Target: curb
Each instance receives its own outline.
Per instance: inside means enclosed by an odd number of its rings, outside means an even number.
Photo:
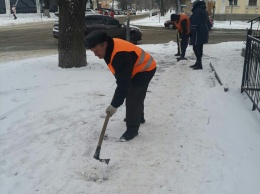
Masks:
[[[223,85],[216,71],[211,63],[209,65],[214,73],[215,77],[221,86],[223,86]],[[227,92],[228,91],[228,87],[225,87],[224,85],[224,92]]]

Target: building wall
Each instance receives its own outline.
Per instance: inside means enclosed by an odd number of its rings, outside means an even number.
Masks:
[[[238,0],[238,1],[237,5],[234,5],[233,8],[232,13],[235,14],[260,14],[260,0],[257,0],[257,6],[248,6],[249,2],[249,0]],[[230,6],[228,0],[215,0],[216,4],[216,8],[215,13],[218,14],[226,14],[231,13],[232,6]]]
[[[184,2],[185,7],[182,7],[182,13],[186,13],[188,15],[192,14],[191,13],[192,6],[192,2],[195,0],[185,0],[185,4]]]
[[[260,0],[257,0],[257,5],[255,6],[248,6],[249,2],[249,0],[239,0],[237,1],[237,5],[234,5],[233,7],[230,5],[228,0],[215,0],[215,11],[214,18],[217,20],[237,20],[248,21],[255,18],[260,16]]]
[[[185,13],[189,15],[191,14],[192,4],[195,0],[185,0],[185,5],[186,5],[182,11],[184,12],[182,13]],[[212,8],[214,0],[204,0],[207,6],[207,10],[209,14],[210,15],[214,14],[213,13],[213,9]]]

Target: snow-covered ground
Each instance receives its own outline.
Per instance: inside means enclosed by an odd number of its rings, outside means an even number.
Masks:
[[[88,66],[80,68],[62,69],[58,67],[58,55],[54,55],[4,62],[0,62],[0,194],[44,194],[48,193],[63,194],[104,194],[205,194],[258,194],[260,190],[260,153],[260,114],[256,111],[251,111],[252,103],[246,95],[240,93],[243,63],[244,58],[240,55],[245,42],[226,42],[204,46],[203,71],[194,71],[189,68],[196,60],[190,45],[187,50],[188,61],[177,62],[173,55],[177,50],[177,43],[172,41],[166,44],[139,45],[157,60],[157,71],[150,85],[145,104],[145,124],[141,125],[139,135],[130,142],[118,142],[119,138],[125,130],[125,106],[120,107],[115,115],[110,119],[106,133],[106,138],[103,142],[100,157],[112,159],[108,165],[101,163],[93,158],[105,117],[105,110],[112,98],[116,84],[114,78],[103,61],[94,56],[92,52],[86,50]],[[217,82],[211,68],[210,63],[214,66],[223,84],[230,89],[225,93],[223,87]],[[157,16],[132,23],[146,23],[154,21],[154,25],[162,25]],[[10,25],[5,18],[1,16],[0,25]],[[14,21],[9,17],[10,22],[20,22],[22,14]],[[37,17],[32,17],[25,22],[35,21]],[[160,18],[162,22],[170,17]]]
[[[42,15],[38,15],[34,13],[22,14],[18,14],[20,13],[16,14],[17,18],[15,21],[14,18],[12,15],[9,16],[5,14],[0,14],[0,26],[4,26],[17,25],[26,23],[39,22],[49,21],[53,21],[57,20],[57,17],[52,13],[50,13],[50,16],[52,17],[49,18]]]

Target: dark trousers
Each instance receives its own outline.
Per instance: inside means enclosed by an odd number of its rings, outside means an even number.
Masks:
[[[140,122],[141,118],[144,118],[144,102],[146,95],[147,90],[150,82],[155,73],[156,69],[153,70],[148,72],[140,73],[139,73],[133,78],[132,78],[126,98],[125,102],[126,108],[126,122],[127,130],[131,130],[138,131],[140,126]]]
[[[188,48],[189,36],[190,35],[182,35],[181,41],[180,45],[181,43],[181,51],[180,53],[179,43],[179,39],[177,35],[178,50],[179,55],[181,53],[183,54],[180,56],[185,57],[187,46]]]
[[[196,58],[196,62],[200,62],[201,64],[202,60],[203,50],[203,45],[193,45],[193,50],[195,54]]]

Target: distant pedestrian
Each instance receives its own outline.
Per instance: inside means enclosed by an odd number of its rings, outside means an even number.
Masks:
[[[186,14],[182,13],[180,14],[171,14],[171,21],[174,22],[174,23],[176,27],[178,32],[177,40],[178,44],[178,53],[174,55],[176,56],[180,56],[181,57],[177,58],[178,62],[180,60],[188,60],[185,58],[186,50],[188,45],[190,30],[190,23],[189,18]]]
[[[203,45],[207,43],[208,43],[209,33],[209,29],[208,25],[209,21],[208,14],[206,10],[206,3],[203,1],[195,0],[197,1],[193,2],[192,14],[190,17],[190,22],[191,28],[190,26],[191,31],[190,36],[190,45],[193,45],[193,50],[196,57],[196,62],[195,64],[190,66],[194,70],[198,70],[203,68],[202,65]]]
[[[14,4],[12,7],[12,13],[14,17],[14,19],[17,19],[16,14],[16,6]]]
[[[110,10],[109,12],[109,16],[113,18],[114,18],[115,13],[114,10]]]

